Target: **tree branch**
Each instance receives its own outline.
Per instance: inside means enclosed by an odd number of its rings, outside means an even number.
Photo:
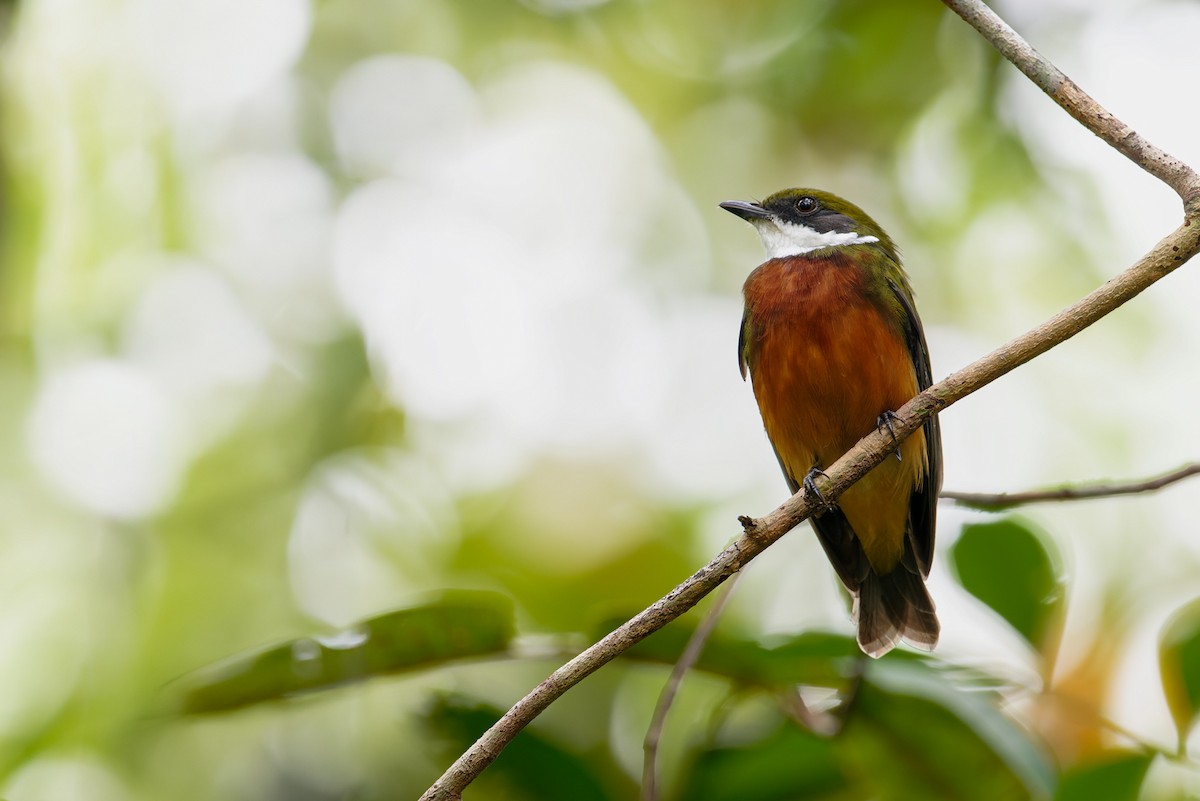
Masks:
[[[1200,251],[1200,178],[1190,167],[1158,150],[1092,100],[981,3],[967,0],[944,0],[1080,123],[1175,190],[1184,201],[1184,223],[1129,268],[1048,321],[920,393],[901,408],[894,423],[895,435],[873,431],[827,470],[820,491],[831,502],[886,457],[929,417],[1078,333],[1149,287]],[[759,519],[742,518],[744,530],[735,543],[655,603],[559,668],[517,703],[470,747],[422,797],[422,801],[458,801],[464,788],[480,774],[527,724],[570,688],[644,638],[673,621],[789,531],[822,507],[820,502],[800,492],[771,513]]]
[[[1195,475],[1200,475],[1200,462],[1186,465],[1176,470],[1148,479],[1132,482],[1111,484],[1101,483],[1078,486],[1069,486],[1046,490],[1009,493],[994,493],[942,492],[940,498],[952,500],[961,505],[986,511],[995,511],[1017,506],[1045,502],[1103,498],[1151,492],[1158,490]]]

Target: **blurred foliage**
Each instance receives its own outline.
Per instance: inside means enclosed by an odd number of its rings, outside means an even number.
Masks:
[[[899,799],[949,799],[969,797],[983,799],[1048,798],[1056,781],[1048,758],[1039,745],[1010,721],[1003,718],[985,696],[956,689],[941,678],[892,663],[881,671],[880,692],[874,692],[868,680],[846,725],[845,740],[857,776],[862,778],[870,789],[860,797]]]
[[[490,768],[478,792],[513,796],[540,801],[568,798],[589,801],[617,801],[635,796],[636,788],[632,781],[621,773],[605,754],[576,753],[566,744],[541,735],[535,730],[502,752]],[[440,696],[434,700],[424,718],[431,735],[440,739],[443,756],[450,761],[468,747],[502,714],[504,710],[459,697]]]
[[[717,362],[734,390],[735,292],[756,256],[741,226],[714,225],[716,200],[767,193],[791,182],[833,187],[874,210],[906,248],[928,325],[1012,334],[1014,307],[1034,318],[1095,284],[1113,237],[1088,177],[1044,167],[1006,104],[1006,64],[938,3],[699,0],[274,0],[245,7],[231,0],[120,0],[114,4],[5,3],[0,290],[1,585],[0,793],[9,799],[415,799],[473,739],[553,668],[694,571],[736,528],[735,515],[783,493],[743,458],[753,451],[774,471],[757,425],[731,429],[704,366]],[[951,517],[940,534],[959,585],[943,596],[1019,646],[1001,666],[975,653],[895,654],[866,664],[845,630],[798,629],[779,609],[832,610],[828,626],[845,623],[832,583],[814,588],[788,566],[748,581],[683,687],[663,737],[664,799],[1167,799],[1200,774],[1185,752],[1200,700],[1200,618],[1190,606],[1163,634],[1159,657],[1167,704],[1179,730],[1179,753],[1117,733],[1104,716],[1124,630],[1085,631],[1072,672],[1054,673],[1068,610],[1060,531],[1015,517],[980,523]],[[688,618],[651,637],[551,706],[467,792],[470,799],[625,799],[635,796],[653,698],[695,626]],[[430,86],[388,85],[383,96],[351,102],[365,65],[429,76]],[[1045,714],[1068,683],[1089,708],[1060,728]],[[839,731],[811,731],[792,714],[797,691]],[[531,371],[519,372],[499,357],[525,346]],[[353,267],[374,257],[385,267],[363,284]],[[514,335],[497,309],[531,328]],[[1152,780],[1166,762],[1183,777]],[[521,395],[514,387],[562,375]],[[505,272],[525,260],[542,270]]]
[[[964,588],[995,611],[1039,652],[1043,653],[1056,644],[1047,642],[1047,637],[1057,632],[1063,613],[1064,595],[1060,569],[1048,539],[1032,530],[1026,522],[1011,517],[1000,521],[970,524],[965,527],[950,552],[951,564]]]
[[[1083,767],[1069,772],[1063,777],[1054,801],[1081,801],[1085,799],[1104,798],[1113,801],[1134,801],[1139,798],[1143,782],[1153,759],[1153,755],[1117,752],[1104,759],[1099,759]]]
[[[838,763],[835,743],[799,727],[780,722],[767,736],[749,743],[702,750],[688,770],[685,787],[679,797],[709,801],[781,801],[794,798],[845,798],[851,780]]]
[[[1194,725],[1200,708],[1200,601],[1195,601],[1177,612],[1162,633],[1159,645],[1159,664],[1166,700],[1177,728],[1181,753],[1185,751],[1188,734]]]
[[[436,666],[452,660],[503,653],[513,637],[512,609],[506,598],[475,593],[424,606],[385,614],[333,635],[296,640],[250,657],[240,657],[216,667],[207,675],[192,677],[183,691],[182,711],[189,713],[218,712],[320,690],[353,681]]]
[[[802,685],[836,686],[850,674],[860,655],[853,637],[821,632],[806,632],[800,635],[766,646],[756,641],[732,638],[718,634],[710,638],[696,665],[696,669],[711,672],[735,680],[738,684],[766,688]],[[626,658],[671,665],[678,661],[695,630],[681,621],[659,634],[632,647],[626,654]],[[624,622],[615,618],[596,630],[596,639]],[[918,658],[913,655],[901,653],[897,658]]]

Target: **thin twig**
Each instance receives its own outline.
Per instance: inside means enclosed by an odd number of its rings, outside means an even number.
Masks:
[[[961,505],[982,510],[992,511],[1042,502],[1092,499],[1153,492],[1192,476],[1200,475],[1200,462],[1189,464],[1168,473],[1149,479],[1125,483],[1108,484],[1104,483],[1075,486],[1068,486],[1046,490],[996,494],[943,491],[940,496]]]
[[[736,574],[725,584],[713,605],[687,642],[684,650],[674,667],[660,695],[643,743],[644,754],[642,792],[642,801],[657,801],[657,763],[658,747],[667,716],[685,675],[698,660],[730,599],[741,574]]]
[[[822,495],[831,502],[881,461],[929,417],[1085,329],[1183,264],[1200,250],[1200,177],[1192,169],[1152,146],[1080,90],[981,3],[964,0],[944,0],[1083,125],[1150,173],[1171,186],[1184,201],[1184,222],[1132,266],[1051,319],[922,392],[898,410],[894,437],[889,433],[872,432],[827,470],[827,479],[818,479]],[[551,674],[487,730],[422,796],[422,801],[458,801],[463,791],[525,726],[566,691],[646,637],[677,618],[802,521],[823,507],[820,501],[801,492],[761,519],[743,519],[744,532],[739,539],[672,591]]]

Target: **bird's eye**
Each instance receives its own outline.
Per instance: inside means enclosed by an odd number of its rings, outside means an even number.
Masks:
[[[819,205],[817,201],[812,197],[808,196],[803,196],[795,202],[796,210],[803,215],[808,215],[813,213],[818,209]]]

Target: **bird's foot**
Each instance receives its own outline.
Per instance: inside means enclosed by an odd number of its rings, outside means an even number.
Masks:
[[[876,429],[881,432],[885,430],[889,433],[894,444],[898,444],[898,440],[894,427],[894,422],[900,419],[897,414],[889,410],[885,410],[876,420]],[[900,450],[893,451],[897,461],[902,461],[902,456]]]
[[[814,496],[822,505],[827,510],[832,508],[832,504],[827,501],[824,496],[816,486],[815,479],[818,476],[828,479],[828,475],[821,469],[814,466],[804,478],[802,484],[806,492]]]

